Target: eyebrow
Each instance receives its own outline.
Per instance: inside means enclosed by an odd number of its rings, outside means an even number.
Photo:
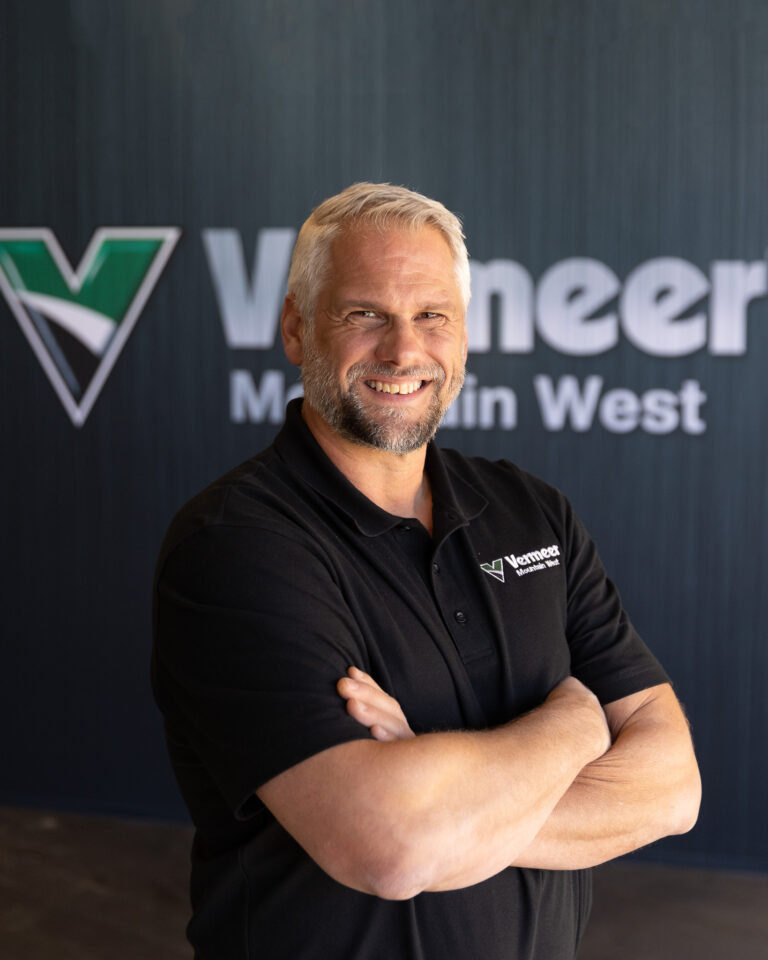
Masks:
[[[361,298],[347,298],[333,305],[338,310],[344,310],[352,307],[384,313],[388,314],[390,311],[381,304]],[[449,312],[452,306],[451,300],[430,301],[423,302],[425,303],[418,309],[429,312]]]

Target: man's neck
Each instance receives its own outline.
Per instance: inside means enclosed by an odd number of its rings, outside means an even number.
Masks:
[[[431,492],[425,469],[426,445],[408,454],[397,454],[354,443],[342,437],[335,431],[305,403],[302,407],[302,416],[319,445],[334,464],[355,487],[380,508],[396,516],[417,518],[431,534],[432,530],[432,503]]]

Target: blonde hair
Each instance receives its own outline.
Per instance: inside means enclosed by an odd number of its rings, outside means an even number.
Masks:
[[[448,244],[455,264],[456,275],[465,308],[470,300],[470,278],[469,261],[460,219],[442,204],[407,188],[383,183],[360,182],[352,185],[316,207],[301,228],[294,249],[288,279],[288,292],[294,296],[299,312],[306,322],[311,322],[318,293],[327,276],[332,241],[341,230],[364,224],[382,230],[397,226],[415,230],[424,226],[432,226],[439,230]]]

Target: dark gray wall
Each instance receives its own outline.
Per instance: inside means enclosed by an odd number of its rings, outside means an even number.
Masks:
[[[443,442],[474,453],[509,457],[565,489],[594,535],[640,630],[671,672],[692,721],[706,785],[700,826],[690,835],[665,841],[648,854],[686,862],[768,868],[765,584],[768,528],[765,431],[768,301],[762,291],[768,230],[768,8],[758,0],[479,1],[285,0],[274,2],[167,0],[11,0],[0,5],[0,227],[49,227],[76,266],[97,227],[178,226],[182,234],[84,423],[74,426],[9,304],[0,299],[3,593],[0,717],[3,731],[0,801],[151,815],[180,814],[148,685],[150,581],[157,547],[173,511],[202,485],[270,440],[277,426],[262,415],[239,423],[230,414],[232,371],[294,380],[277,344],[248,349],[229,346],[202,233],[215,228],[240,231],[250,277],[260,230],[297,227],[314,204],[356,179],[390,180],[436,196],[462,215],[475,261],[511,260],[525,268],[539,294],[550,267],[572,258],[590,258],[614,273],[618,295],[595,304],[594,316],[638,314],[624,299],[634,270],[660,257],[682,258],[707,287],[656,340],[656,351],[637,346],[621,327],[610,350],[580,357],[536,333],[532,350],[503,350],[504,316],[512,301],[491,295],[476,304],[475,335],[488,317],[496,318],[490,349],[469,355],[478,390],[502,385],[516,392],[518,421],[512,429],[444,429]],[[676,396],[684,381],[695,380],[708,399],[670,433],[614,432],[596,419],[588,430],[547,429],[533,384],[539,375],[562,389],[562,377],[603,377],[603,390],[666,388]],[[560,337],[590,280],[576,263],[572,288],[533,309]],[[740,313],[736,295],[711,266],[723,261],[752,267],[757,292]],[[655,354],[674,347],[675,325],[699,313],[706,343],[676,357]],[[685,265],[664,285],[650,268],[649,325],[686,277]],[[251,321],[268,327],[275,311],[262,303]],[[229,293],[243,275],[229,258]],[[733,338],[746,321],[745,343]]]

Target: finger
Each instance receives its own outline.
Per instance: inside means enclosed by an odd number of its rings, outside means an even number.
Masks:
[[[349,685],[340,683],[342,695],[351,704],[354,700],[355,705],[353,713],[354,717],[368,726],[375,722],[379,722],[399,738],[411,735],[410,729],[406,719],[397,701],[380,691],[373,691],[369,688],[359,686],[353,690],[348,689]]]
[[[389,742],[401,739],[384,727],[379,724],[374,724],[369,728],[370,732],[376,740],[383,742]]]
[[[349,715],[362,724],[369,728],[373,725],[378,725],[394,732],[398,725],[398,718],[391,715],[372,706],[364,700],[356,698],[350,698],[346,703],[346,708]]]
[[[356,666],[349,666],[347,673],[351,678],[368,684],[379,690],[382,689],[371,676]]]
[[[371,710],[365,702],[354,698],[346,701],[346,708],[349,715],[355,720],[363,726],[367,727],[372,733],[375,726],[378,731],[384,731],[384,736],[377,737],[377,739],[383,739],[396,738],[396,735],[389,730],[387,718]]]
[[[348,699],[346,702],[346,710],[349,715],[363,725],[367,727],[374,721],[370,719],[368,708],[364,702],[356,699]]]
[[[414,736],[407,723],[402,715],[389,713],[372,706],[365,701],[355,698],[347,700],[347,711],[352,718],[373,732],[374,726],[385,735],[376,736],[376,739],[406,739]]]
[[[363,700],[368,704],[386,713],[398,714],[402,713],[399,703],[392,697],[384,692],[378,685],[371,685],[365,682],[347,677],[342,677],[337,683],[337,692],[346,699],[353,697]]]
[[[414,736],[399,702],[383,690],[368,674],[356,667],[350,667],[347,671],[348,675],[337,682],[337,689],[340,695],[349,702],[353,699],[359,702],[353,709],[352,714],[355,719],[369,727],[378,720],[381,726],[398,739],[404,739]]]

